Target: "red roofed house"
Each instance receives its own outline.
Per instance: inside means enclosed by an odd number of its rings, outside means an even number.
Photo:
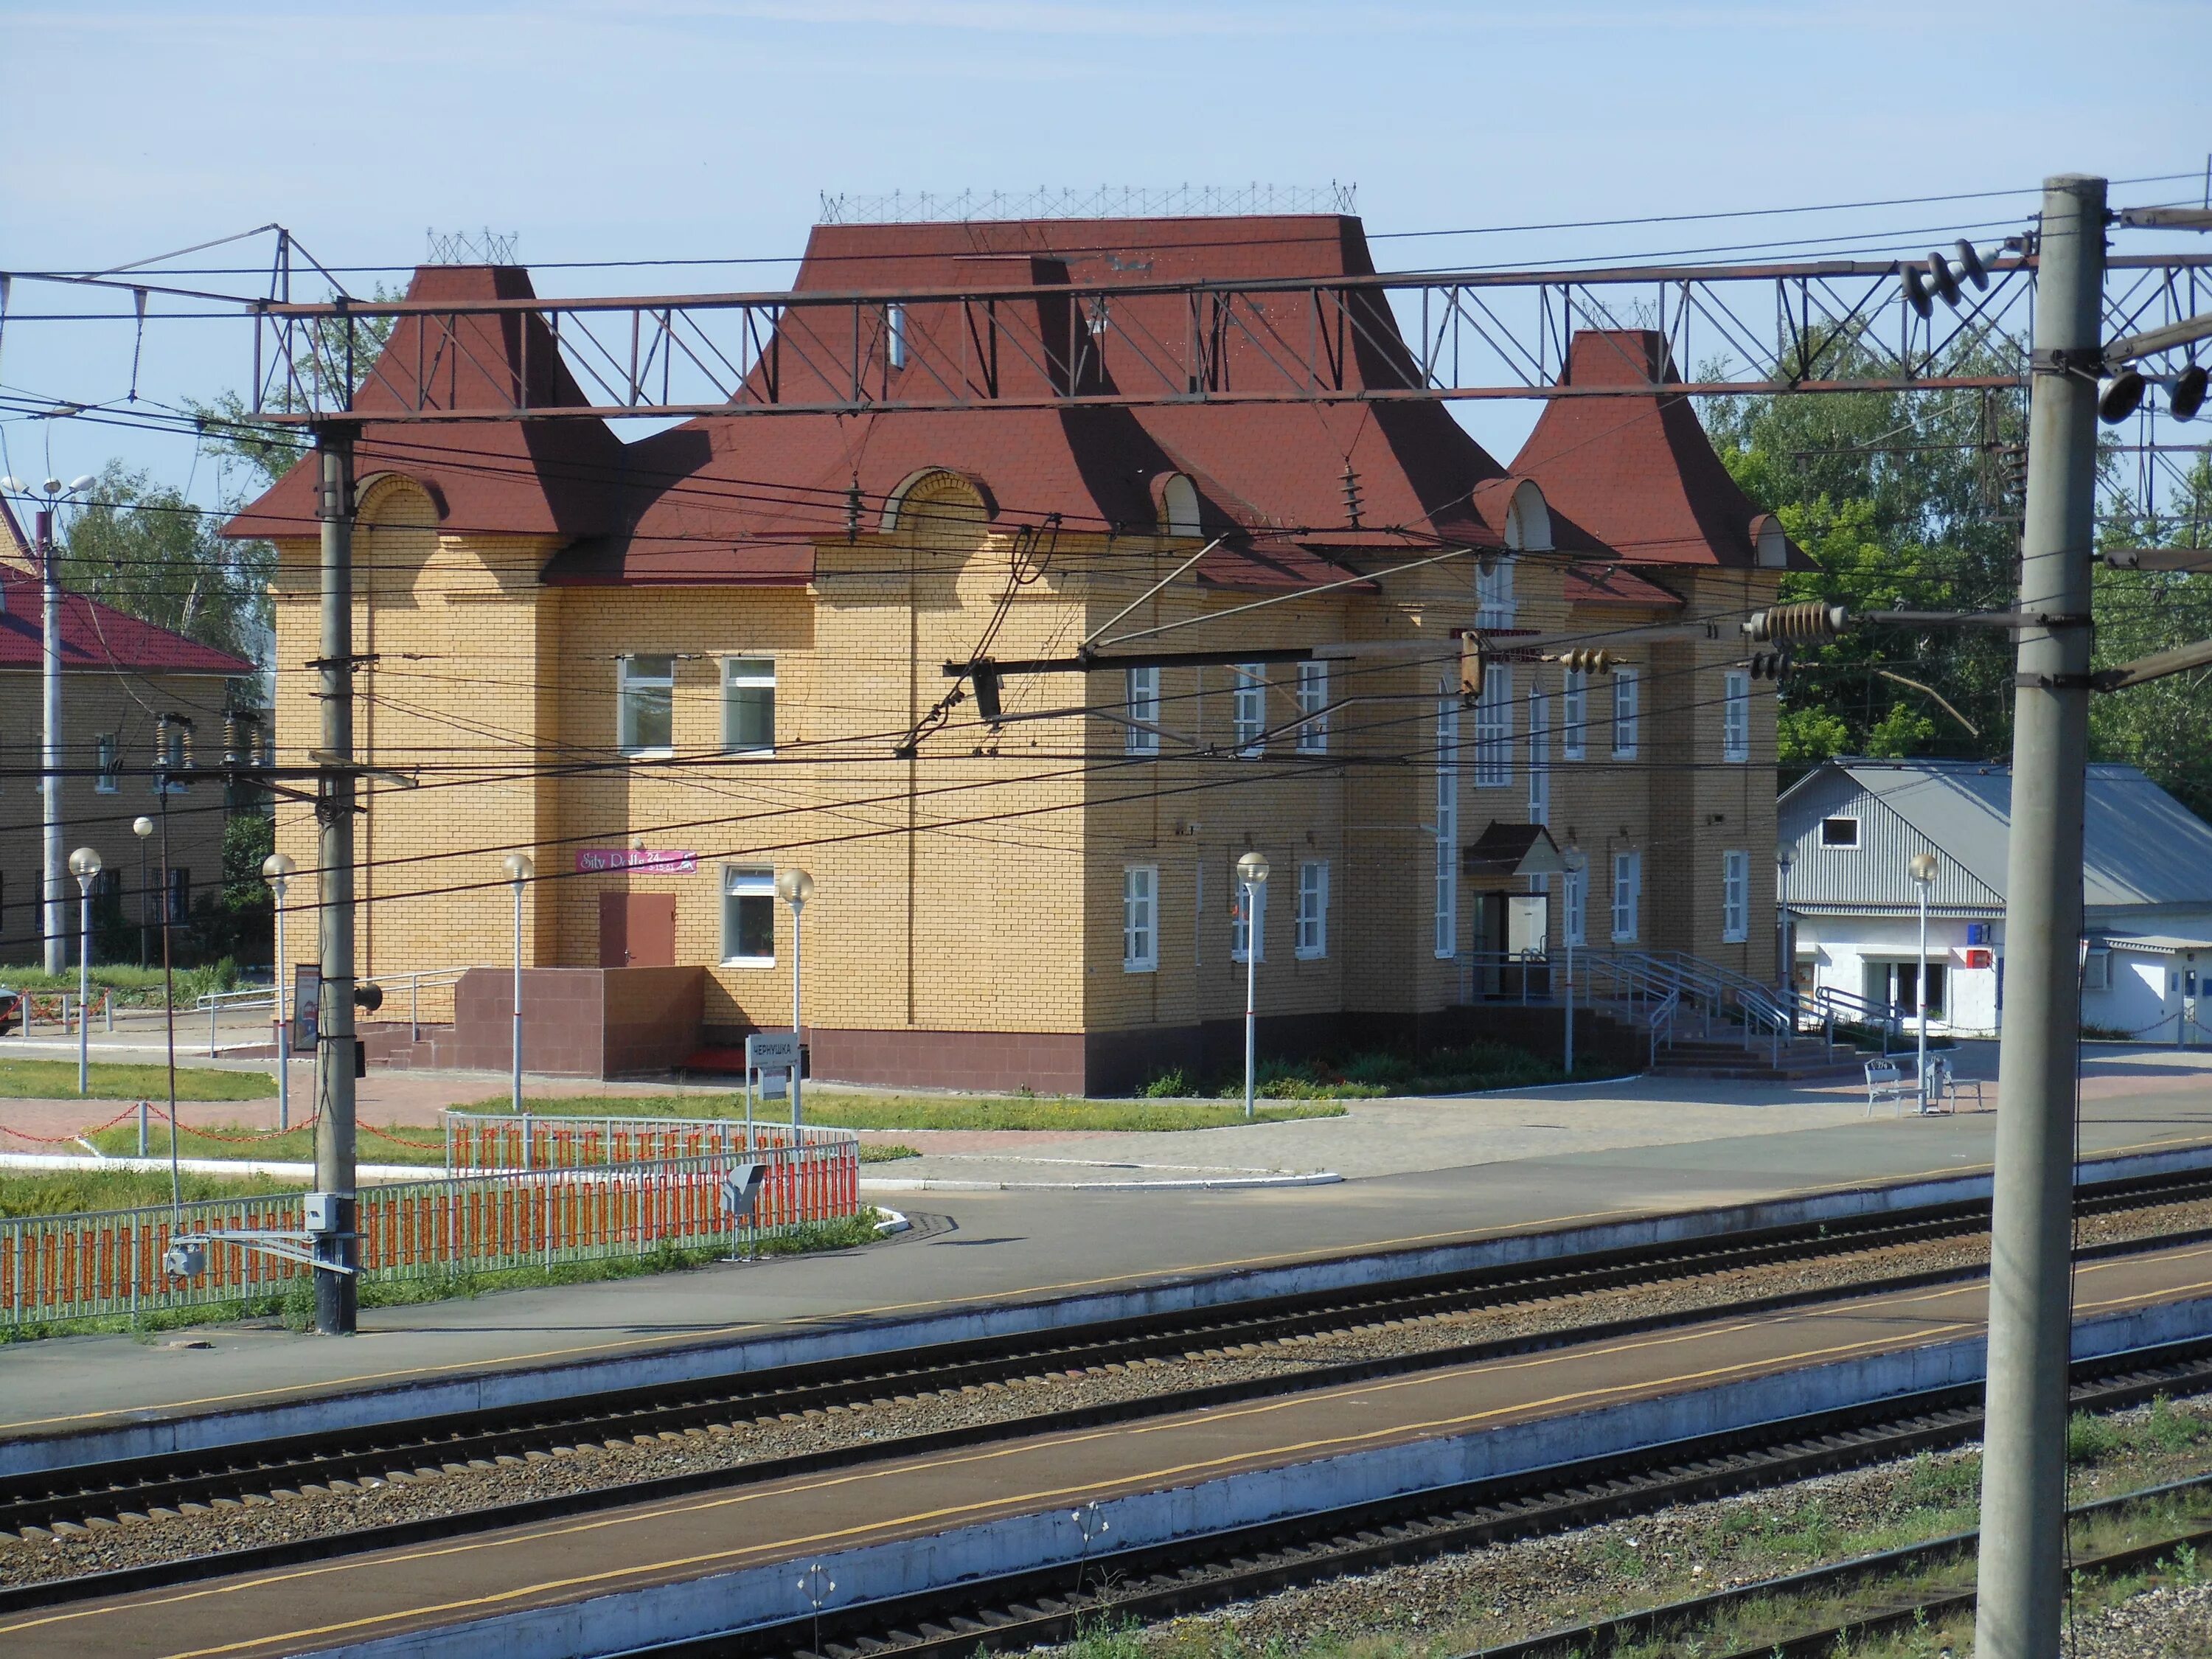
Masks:
[[[777,868],[806,867],[805,1021],[817,1074],[843,1079],[1046,1091],[1118,1090],[1236,1054],[1247,932],[1231,913],[1236,860],[1255,848],[1273,862],[1259,930],[1263,1042],[1354,1049],[1468,1030],[1485,951],[1535,945],[1525,893],[1571,837],[1598,886],[1586,944],[1693,951],[1771,975],[1772,702],[1728,677],[1743,605],[1772,592],[1778,566],[1687,415],[1637,394],[1639,337],[1584,336],[1573,362],[1621,393],[1556,404],[1510,472],[1434,404],[1042,408],[702,418],[625,446],[593,418],[411,426],[374,419],[402,393],[459,408],[527,388],[535,404],[586,402],[538,313],[464,317],[450,339],[404,316],[360,397],[356,649],[365,653],[356,732],[376,765],[436,767],[435,788],[368,787],[358,838],[364,975],[501,963],[510,926],[501,856],[526,849],[539,869],[525,916],[526,1066],[589,1073],[653,1066],[788,1018],[793,914],[771,896]],[[1002,396],[1110,383],[1116,351],[1187,336],[1182,297],[1133,291],[1073,327],[1051,284],[1342,275],[1372,270],[1356,219],[1315,216],[817,227],[797,286],[908,292],[1042,287],[1036,301],[998,301],[1030,340],[1075,340],[1069,362],[995,347],[999,327],[958,298],[909,305],[860,339],[788,311],[775,360],[781,392],[990,380]],[[1583,684],[1549,662],[1498,663],[1477,707],[1461,707],[1458,630],[1608,631],[1716,617],[1714,640],[1620,647],[1628,672]],[[277,541],[280,666],[316,655],[314,503],[302,467],[229,526]],[[984,722],[943,664],[1065,656],[1083,641],[1224,653],[1219,665],[1009,676],[1001,723]],[[489,970],[461,981],[451,1032],[415,1051],[424,1060],[506,1065],[507,981]],[[1402,347],[1378,303],[1344,349],[1348,385],[1403,385]],[[527,297],[522,270],[450,266],[417,271],[410,297]],[[318,732],[303,674],[280,674],[279,759],[301,760]],[[1392,641],[1397,654],[1240,667],[1239,650]],[[1261,346],[1243,335],[1213,340],[1193,386],[1258,374]],[[312,866],[312,822],[281,807],[278,843]],[[1546,927],[1553,949],[1587,897],[1557,890]]]
[[[131,821],[161,806],[148,774],[155,760],[156,715],[181,715],[200,733],[219,738],[224,714],[234,707],[231,682],[254,675],[254,665],[71,592],[64,596],[62,621],[63,714],[63,815],[68,848],[92,846],[105,862],[96,890],[129,923],[160,921],[158,901],[139,884],[140,845]],[[5,502],[0,502],[0,967],[38,964],[41,957],[41,811],[37,788],[42,731],[43,591],[29,544]],[[167,799],[171,849],[169,898],[178,920],[185,919],[195,887],[220,881],[226,803],[218,787],[175,786]],[[79,894],[74,878],[62,878],[70,956],[78,937]],[[146,887],[159,882],[157,861]]]

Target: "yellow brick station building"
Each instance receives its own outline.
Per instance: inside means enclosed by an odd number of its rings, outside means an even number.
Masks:
[[[1200,1071],[1235,1054],[1253,933],[1264,1048],[1348,1050],[1462,1035],[1490,953],[1518,947],[1506,896],[1547,887],[1542,946],[1686,951],[1769,981],[1773,976],[1774,702],[1747,674],[1738,623],[1798,556],[1727,478],[1689,412],[1638,390],[1672,374],[1656,337],[1578,336],[1570,374],[1620,391],[1554,404],[1509,470],[1433,404],[1258,405],[708,417],[628,445],[585,418],[430,427],[375,422],[379,397],[529,389],[532,404],[583,403],[539,317],[523,310],[435,341],[404,317],[361,397],[355,625],[360,754],[416,781],[369,785],[358,830],[361,973],[392,988],[411,971],[504,965],[514,945],[507,853],[535,860],[521,926],[528,1066],[590,1074],[668,1066],[791,1019],[794,913],[773,895],[776,870],[805,867],[804,1029],[819,1077],[1041,1092],[1127,1090],[1172,1066]],[[1370,270],[1357,221],[1318,217],[819,227],[798,285],[902,290],[1091,282],[1141,264],[1152,281]],[[317,558],[309,480],[298,471],[230,526],[277,540],[278,761],[301,762],[316,742]],[[962,306],[908,306],[872,340],[793,339],[782,373],[890,377],[953,373]],[[463,980],[452,1035],[395,1054],[505,1064],[504,975]],[[410,298],[527,298],[518,269],[422,269]],[[1513,644],[1571,633],[1620,659],[1615,672],[1572,672]],[[1470,857],[1486,833],[1543,826],[1522,874]],[[1273,864],[1256,927],[1234,913],[1236,860],[1257,849]],[[1461,635],[1477,629],[1492,647],[1482,696],[1462,697]],[[995,720],[949,665],[1006,664]],[[280,807],[278,844],[313,870],[312,818]],[[1380,384],[1398,370],[1384,344],[1357,347],[1347,371]],[[1586,875],[1529,874],[1570,845],[1587,857]],[[1100,366],[1005,365],[1008,378],[1109,372]],[[1091,647],[1089,672],[1020,672]]]

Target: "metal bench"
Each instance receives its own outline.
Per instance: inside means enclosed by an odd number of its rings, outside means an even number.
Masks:
[[[1898,1106],[1899,1110],[1909,1092],[1916,1092],[1905,1081],[1903,1067],[1896,1059],[1885,1057],[1869,1060],[1863,1064],[1868,1095],[1867,1115],[1871,1116],[1878,1104],[1887,1103]]]

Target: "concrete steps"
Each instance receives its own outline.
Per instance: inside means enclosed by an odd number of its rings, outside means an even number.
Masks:
[[[1719,1080],[1790,1082],[1853,1076],[1860,1073],[1862,1060],[1848,1048],[1830,1049],[1819,1039],[1801,1038],[1783,1046],[1778,1057],[1770,1039],[1755,1038],[1747,1048],[1738,1037],[1686,1037],[1662,1045],[1653,1073],[1656,1075]]]

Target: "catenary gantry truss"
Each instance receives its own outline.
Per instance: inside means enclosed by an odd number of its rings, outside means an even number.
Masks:
[[[1926,265],[1863,261],[1563,270],[1413,273],[1220,283],[1124,281],[873,291],[787,291],[641,297],[247,302],[255,321],[255,411],[272,421],[307,424],[352,418],[428,422],[792,413],[849,414],[1004,408],[1511,399],[1618,394],[1619,385],[1577,386],[1563,377],[1568,339],[1577,328],[1649,328],[1665,337],[1680,378],[1659,388],[1691,395],[1829,391],[1991,389],[2024,385],[2037,268],[2032,246],[1984,258],[1988,283],[1919,314],[1905,279]],[[2116,254],[2106,292],[2106,337],[2140,336],[2212,309],[2212,253]],[[414,316],[412,360],[376,364],[379,324]],[[567,375],[532,372],[528,354],[552,350]],[[565,380],[574,388],[550,398],[532,390]]]

